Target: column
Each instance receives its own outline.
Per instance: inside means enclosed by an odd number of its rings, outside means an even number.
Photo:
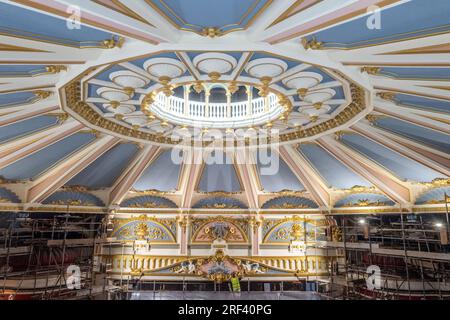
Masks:
[[[189,218],[187,215],[182,215],[179,219],[178,224],[179,222],[179,230],[180,228],[179,235],[180,251],[180,255],[188,255],[188,239],[190,223]]]
[[[210,113],[209,110],[210,91],[210,89],[208,88],[206,89],[205,90],[205,117],[207,117],[208,118]]]
[[[247,108],[247,115],[250,116],[251,116],[253,112],[252,108],[252,104],[253,96],[252,97],[253,91],[251,86],[246,86],[248,99]]]
[[[264,99],[265,111],[268,112],[269,110],[269,95],[265,96]]]
[[[227,97],[227,117],[230,118],[231,118],[231,93],[229,92],[226,93]]]
[[[250,225],[251,231],[250,229],[251,237],[251,245],[252,253],[251,251],[252,256],[258,256],[259,254],[259,245],[261,221],[256,217],[252,217],[250,221]]]
[[[184,88],[184,115],[187,116],[189,115],[189,99],[190,89],[190,85],[185,85]]]

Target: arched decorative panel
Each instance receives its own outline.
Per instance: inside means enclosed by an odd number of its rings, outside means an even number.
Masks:
[[[274,198],[264,203],[262,207],[264,209],[314,209],[320,207],[312,200],[307,198],[295,196],[283,196]]]
[[[60,205],[83,206],[91,206],[104,207],[105,205],[103,201],[94,195],[86,192],[64,191],[58,191],[43,201],[43,204],[54,205]]]
[[[124,200],[121,204],[121,207],[132,208],[177,208],[177,205],[172,201],[168,199],[163,197],[153,196],[139,196]]]
[[[445,194],[450,197],[450,186],[446,186],[446,187],[435,188],[424,193],[418,197],[415,203],[416,205],[429,204],[441,204],[445,203]]]
[[[270,244],[289,244],[292,240],[299,241],[309,242],[322,241],[326,241],[325,228],[328,223],[324,220],[311,220],[294,217],[293,218],[279,219],[265,219],[262,226],[263,243]]]
[[[335,203],[335,207],[339,208],[346,207],[360,207],[383,206],[394,206],[395,202],[385,196],[380,194],[370,193],[359,193],[357,194],[352,194],[343,198],[339,200]]]
[[[114,227],[110,236],[122,241],[147,240],[154,243],[176,243],[177,223],[175,219],[163,219],[151,218],[144,215],[137,218],[123,219],[117,219],[113,221]]]
[[[8,189],[2,187],[1,189],[0,187],[0,203],[19,203],[21,202],[19,198],[15,193]]]
[[[247,209],[247,206],[240,201],[236,199],[229,197],[217,196],[219,197],[211,197],[203,199],[197,202],[193,207],[194,208],[218,209]]]
[[[211,243],[217,239],[222,239],[229,243],[248,243],[248,221],[245,219],[231,219],[223,217],[214,217],[216,218],[200,219],[194,219],[192,223],[192,230],[191,243]]]

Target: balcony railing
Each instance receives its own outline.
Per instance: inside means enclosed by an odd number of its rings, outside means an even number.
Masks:
[[[283,113],[283,108],[279,103],[278,97],[271,92],[267,97],[261,97],[247,101],[224,103],[214,103],[193,101],[173,96],[168,97],[162,93],[157,95],[152,107],[152,111],[161,118],[181,124],[185,124],[186,121],[191,122],[197,122],[215,123],[214,127],[219,127],[223,126],[230,127],[230,123],[233,123],[232,127],[243,125],[263,123],[273,120]]]

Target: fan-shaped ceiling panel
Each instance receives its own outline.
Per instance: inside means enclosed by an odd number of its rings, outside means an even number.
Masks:
[[[22,92],[8,93],[0,94],[0,108],[4,108],[14,106],[21,105],[29,103],[33,101],[37,98],[35,94],[36,93],[34,93],[30,91],[26,91]]]
[[[240,192],[242,189],[237,173],[233,164],[233,159],[228,155],[221,152],[213,152],[206,158],[203,171],[198,188],[199,192]]]
[[[323,43],[327,48],[338,48],[345,49],[371,46],[411,39],[423,37],[432,34],[436,34],[448,32],[450,28],[448,24],[448,13],[450,10],[450,3],[446,1],[436,0],[429,1],[409,1],[401,5],[393,6],[382,11],[382,26],[370,25],[367,18],[374,13],[369,9],[367,14],[351,21],[339,25],[310,35]],[[410,20],[410,16],[415,16],[414,21]]]
[[[379,72],[380,74],[397,79],[410,80],[435,80],[437,81],[441,80],[450,81],[450,68],[441,68],[437,67],[433,68],[413,67],[382,67]]]
[[[111,187],[120,175],[134,158],[138,150],[137,144],[126,143],[117,145],[100,157],[66,184],[69,186],[78,185],[88,187],[94,189]]]
[[[86,26],[80,27],[76,24],[76,20],[71,26],[67,19],[57,18],[34,10],[30,10],[20,7],[5,3],[0,3],[0,29],[2,34],[29,39],[80,48],[85,47],[103,47],[103,41],[111,39],[111,33],[105,32],[98,29]],[[72,12],[76,15],[76,10]]]
[[[133,189],[140,191],[151,190],[157,190],[166,192],[169,191],[173,191],[177,189],[178,182],[180,171],[180,164],[176,163],[172,159],[172,152],[173,151],[169,150],[164,152],[144,171],[142,175],[133,186]]]
[[[280,158],[275,158],[278,165],[276,170],[263,170],[263,168],[267,166],[259,160],[257,165],[258,169],[259,176],[264,192],[276,192],[288,190],[293,191],[301,191],[305,189],[304,187],[285,162]]]
[[[338,189],[348,189],[354,186],[362,186],[371,187],[371,184],[352,171],[323,149],[320,146],[312,144],[304,144],[299,147],[299,151],[306,156],[306,157],[310,162],[318,171],[318,172],[328,183],[331,186]]]
[[[95,139],[95,135],[86,133],[78,133],[63,139],[55,143],[12,164],[0,170],[0,176],[9,180],[25,180],[34,178],[51,168],[72,154],[86,146]]]
[[[408,138],[414,141],[420,142],[424,144],[446,153],[450,153],[450,135],[433,130],[429,129],[406,122],[395,118],[389,117],[381,117],[374,122],[376,126],[396,133],[400,135]]]
[[[351,148],[364,155],[369,159],[376,162],[381,166],[387,169],[402,179],[405,179],[420,182],[427,182],[443,176],[439,173],[415,161],[409,159],[391,150],[360,135],[354,134],[345,134],[342,138],[343,143]]]
[[[443,99],[435,99],[421,96],[405,94],[394,94],[394,101],[403,106],[411,107],[412,110],[417,109],[422,109],[439,112],[450,113],[450,101]]]
[[[6,142],[10,140],[17,139],[23,136],[31,134],[45,129],[53,126],[58,123],[58,118],[54,116],[40,116],[33,118],[29,119],[18,122],[5,126],[0,127],[0,142],[2,143]]]

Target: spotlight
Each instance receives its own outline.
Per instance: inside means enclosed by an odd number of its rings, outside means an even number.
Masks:
[[[435,223],[435,225],[438,229],[439,228],[443,227],[443,224],[441,223]]]
[[[360,219],[359,218],[358,223],[362,225],[366,223],[366,220],[364,219]]]

